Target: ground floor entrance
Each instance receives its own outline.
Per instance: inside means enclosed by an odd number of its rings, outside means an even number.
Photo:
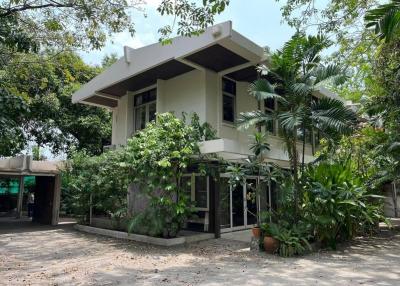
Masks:
[[[257,183],[259,183],[257,177],[247,177],[243,183],[236,186],[231,186],[229,183],[229,175],[221,175],[220,182],[220,198],[219,202],[220,206],[220,218],[221,232],[227,232],[250,228],[257,224],[257,220],[261,207],[261,194],[256,192]]]
[[[36,161],[32,160],[31,156],[17,156],[19,157],[0,159],[0,218],[15,218],[20,219],[29,218],[32,222],[36,222],[42,224],[55,225],[58,223],[60,202],[61,186],[60,169],[56,162],[42,161]]]

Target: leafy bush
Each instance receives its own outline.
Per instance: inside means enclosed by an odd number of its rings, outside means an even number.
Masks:
[[[175,237],[183,224],[192,213],[192,206],[185,187],[181,182],[183,174],[188,172],[188,167],[195,162],[195,156],[201,156],[197,142],[205,136],[203,127],[198,122],[198,117],[192,117],[192,123],[196,123],[194,127],[185,123],[185,119],[180,119],[169,113],[157,114],[157,120],[148,124],[146,128],[136,134],[133,138],[129,139],[125,151],[127,159],[126,163],[130,170],[133,181],[150,201],[150,206],[153,210],[148,210],[136,216],[132,221],[130,229],[135,232],[135,230],[156,236]],[[158,221],[151,230],[147,224],[153,219]]]
[[[311,237],[309,229],[305,224],[300,223],[296,225],[292,225],[287,222],[283,221],[279,221],[278,223],[262,223],[262,229],[265,236],[271,236],[278,240],[279,242],[278,254],[284,257],[288,257],[296,255],[303,255],[306,251],[310,251],[311,247],[308,241]]]
[[[107,215],[119,221],[126,213],[126,191],[130,181],[125,168],[121,164],[124,159],[124,153],[120,151],[110,151],[98,156],[89,156],[83,152],[77,152],[68,160],[62,173],[62,191],[66,200],[64,204],[65,211],[80,216],[83,220],[87,219],[91,200],[93,208],[98,212]]]
[[[322,243],[335,249],[338,241],[352,238],[357,234],[368,234],[374,231],[377,227],[379,221],[384,220],[382,212],[381,197],[375,195],[363,185],[363,179],[353,173],[349,162],[338,163],[332,162],[322,162],[315,166],[310,166],[307,171],[304,177],[303,204],[302,209],[304,218],[313,226],[315,238]]]
[[[117,150],[107,152],[99,156],[90,157],[84,152],[74,153],[68,161],[63,172],[63,190],[66,200],[63,206],[66,212],[73,213],[86,220],[91,204],[97,212],[110,216],[119,225],[127,219],[127,190],[130,183],[135,183],[143,194],[148,198],[150,203],[146,211],[133,217],[129,223],[130,231],[146,234],[153,236],[175,237],[193,210],[192,204],[186,192],[187,187],[182,185],[181,180],[183,174],[188,172],[188,167],[196,162],[196,157],[201,155],[197,144],[199,140],[207,140],[215,138],[215,131],[206,123],[200,124],[198,115],[194,114],[190,117],[191,124],[187,126],[185,114],[181,120],[177,118],[171,113],[157,114],[157,120],[148,124],[145,129],[138,132],[129,140],[127,145]]]

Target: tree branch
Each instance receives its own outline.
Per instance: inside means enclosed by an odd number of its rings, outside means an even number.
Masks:
[[[51,7],[54,8],[71,8],[75,6],[76,5],[75,3],[71,3],[61,4],[57,2],[53,1],[50,1],[53,3],[49,3],[41,5],[37,5],[33,6],[29,4],[25,4],[22,6],[16,6],[8,8],[0,8],[2,10],[6,12],[0,13],[0,18],[9,16],[16,13],[28,10],[35,10],[47,8]]]

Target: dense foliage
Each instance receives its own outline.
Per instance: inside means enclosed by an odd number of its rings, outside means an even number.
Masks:
[[[199,140],[207,140],[215,138],[215,131],[206,123],[201,124],[197,115],[193,114],[186,124],[186,114],[182,119],[176,118],[172,113],[158,114],[156,121],[148,123],[146,128],[138,132],[128,140],[127,146],[92,157],[79,153],[75,154],[68,163],[64,178],[64,192],[66,196],[66,209],[87,219],[90,204],[98,214],[103,214],[116,219],[130,219],[129,230],[134,232],[153,236],[172,237],[176,236],[186,220],[192,214],[192,203],[185,184],[181,180],[184,173],[189,173],[189,167],[201,161],[201,157],[198,144]],[[140,213],[128,213],[126,197],[129,185],[135,189],[136,196],[144,198],[147,207]]]
[[[127,170],[120,163],[124,161],[125,153],[118,150],[104,153],[99,156],[90,156],[83,152],[74,153],[71,158],[67,161],[62,174],[62,210],[69,214],[73,214],[79,217],[84,221],[88,221],[90,207],[92,207],[95,214],[105,215],[120,219],[126,215],[126,199],[127,189],[130,183],[127,174]]]
[[[108,112],[100,109],[81,105],[71,105],[71,94],[82,84],[87,82],[102,69],[85,65],[80,58],[70,51],[100,49],[117,33],[127,31],[133,36],[135,31],[134,13],[145,15],[146,1],[140,0],[108,1],[101,0],[89,1],[76,0],[44,1],[0,1],[0,96],[5,98],[0,103],[0,111],[7,109],[10,115],[8,119],[1,117],[2,129],[0,133],[0,156],[8,156],[17,154],[27,148],[28,142],[40,146],[47,145],[55,155],[63,151],[69,153],[72,146],[96,155],[100,154],[103,146],[109,143],[111,131],[110,117]],[[199,3],[185,0],[172,1],[164,0],[158,6],[158,12],[162,15],[170,15],[172,24],[160,29],[161,38],[166,41],[174,34],[190,36],[198,34],[214,22],[215,15],[222,13],[230,0],[206,0]],[[115,56],[103,61],[105,67],[115,60]],[[15,99],[15,105],[9,105],[10,99],[20,97],[24,102],[18,103],[21,99]],[[21,104],[27,106],[21,114]]]
[[[15,1],[2,0],[0,4],[0,57],[4,59],[16,52],[36,52],[43,48],[51,47],[60,50],[67,50],[72,48],[89,49],[99,49],[104,46],[108,38],[115,33],[127,31],[133,36],[135,31],[134,14],[138,12],[145,13],[146,1],[140,0],[107,1],[103,0],[84,1],[80,0],[41,1],[37,0],[31,1],[13,0]],[[229,3],[229,0],[205,0],[199,3],[182,0],[175,1],[163,0],[159,5],[158,10],[161,15],[174,15],[178,21],[174,21],[175,27],[169,25],[159,30],[163,36],[168,36],[173,31],[180,35],[191,35],[203,29],[214,22],[214,16],[222,12]]]
[[[315,166],[310,166],[305,174],[303,178],[304,182],[303,201],[302,211],[304,216],[304,220],[312,226],[315,239],[324,245],[335,248],[338,241],[350,239],[357,235],[361,235],[370,234],[377,230],[378,223],[384,220],[382,204],[380,200],[382,197],[376,196],[372,190],[367,188],[364,178],[355,173],[349,161],[341,161],[339,162],[322,162]]]
[[[51,52],[44,55],[24,54],[14,57],[0,74],[2,91],[1,98],[3,98],[0,108],[5,108],[8,112],[2,112],[2,116],[13,118],[4,122],[4,130],[13,134],[1,134],[1,141],[7,139],[15,144],[4,144],[0,151],[0,156],[13,155],[26,148],[29,142],[40,147],[48,146],[55,155],[61,152],[69,153],[73,148],[85,150],[90,154],[96,155],[101,153],[103,146],[109,144],[111,135],[111,116],[107,110],[96,107],[72,103],[71,96],[73,92],[100,72],[102,68],[86,65],[79,56],[73,53],[65,53],[59,54]],[[21,62],[29,62],[29,64],[21,64]],[[13,98],[13,104],[9,103]]]
[[[298,209],[300,187],[299,182],[300,168],[304,170],[304,165],[306,138],[318,133],[327,138],[336,139],[342,134],[350,133],[354,124],[356,116],[351,110],[345,107],[342,101],[326,96],[318,98],[317,94],[320,88],[330,84],[341,84],[346,77],[341,67],[335,64],[325,65],[321,64],[321,52],[330,45],[329,41],[323,36],[314,37],[297,34],[285,44],[283,49],[275,53],[271,57],[270,68],[261,67],[264,78],[258,80],[250,85],[249,92],[258,100],[274,100],[278,101],[278,108],[269,114],[262,110],[241,113],[238,123],[240,127],[248,127],[252,125],[263,125],[277,121],[279,125],[279,132],[284,140],[290,163],[295,191],[294,209]],[[301,139],[302,143],[302,152],[298,151],[298,143]]]
[[[128,140],[126,151],[129,155],[127,163],[131,169],[133,181],[149,199],[150,208],[139,216],[144,216],[143,220],[138,218],[134,219],[132,225],[133,230],[145,226],[150,219],[157,217],[160,224],[159,232],[150,234],[158,236],[171,237],[175,237],[190,213],[188,206],[190,202],[184,187],[181,183],[181,179],[191,162],[194,155],[199,155],[199,149],[197,144],[197,140],[193,137],[194,129],[190,126],[186,125],[184,121],[175,117],[173,114],[167,113],[157,116],[156,122],[149,123],[145,129],[137,133],[132,139]]]

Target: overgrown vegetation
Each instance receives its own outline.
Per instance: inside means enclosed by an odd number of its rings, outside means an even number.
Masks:
[[[129,230],[138,233],[162,237],[175,237],[192,212],[192,203],[181,177],[196,163],[201,162],[201,155],[199,150],[198,141],[215,139],[215,131],[206,123],[201,124],[196,113],[187,120],[185,113],[182,120],[171,113],[157,114],[157,120],[148,124],[146,128],[136,133],[134,137],[128,140],[127,146],[114,151],[108,151],[97,157],[90,157],[83,153],[76,153],[69,162],[64,177],[65,192],[69,194],[67,207],[87,221],[90,207],[91,205],[98,214],[103,214],[118,220],[124,219],[129,221]],[[146,207],[142,212],[129,214],[127,208],[127,192],[129,186],[135,189],[136,199],[140,199]],[[191,121],[188,125],[186,121]]]

